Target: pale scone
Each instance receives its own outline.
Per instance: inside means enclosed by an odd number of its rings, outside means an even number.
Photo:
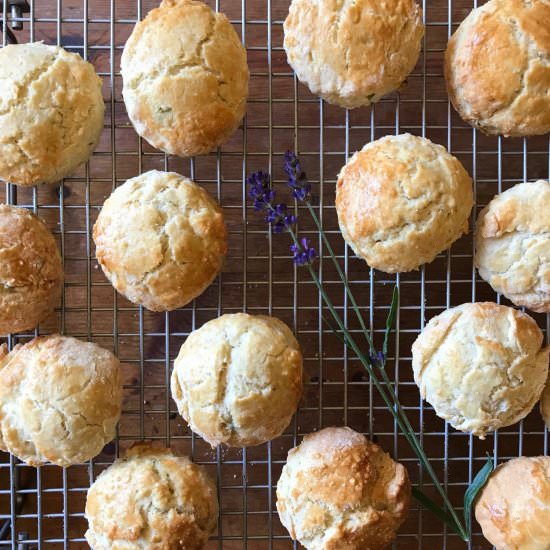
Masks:
[[[300,81],[307,85],[311,91],[331,103],[350,109],[376,102],[383,96],[399,88],[417,63],[424,33],[421,9],[415,0],[388,0],[384,2],[375,0],[339,1],[293,0],[287,17],[284,23],[284,46],[288,61]]]
[[[412,363],[415,381],[419,388],[421,396],[430,403],[439,417],[447,421],[458,430],[472,433],[482,439],[490,432],[516,423],[528,414],[540,397],[548,374],[549,348],[542,348],[543,334],[533,319],[523,312],[490,302],[478,303],[467,303],[447,310],[431,319],[412,346]]]
[[[33,329],[49,315],[59,303],[63,284],[63,271],[61,258],[55,238],[41,219],[28,210],[3,204],[0,207],[0,334],[20,332]]]
[[[123,96],[129,117],[137,132],[153,146],[170,154],[186,157],[208,153],[224,143],[237,128],[245,113],[248,90],[249,74],[245,49],[231,24],[225,15],[213,11],[204,3],[194,0],[163,0],[158,8],[151,10],[144,20],[137,23],[124,48],[121,60],[121,72],[123,80]]]
[[[518,306],[524,306],[536,312],[550,312],[550,182],[540,180],[536,182],[519,184],[496,196],[481,212],[476,223],[476,249],[475,262],[482,278],[488,282],[495,291],[501,293]]]
[[[348,428],[327,428],[305,437],[300,445],[291,450],[277,485],[277,508],[281,522],[288,530],[292,538],[298,541],[308,550],[382,550],[389,546],[408,513],[411,491],[407,470],[376,445],[360,434]]]
[[[50,462],[63,467],[88,460],[99,454],[105,445],[115,437],[116,427],[121,414],[122,390],[119,360],[113,354],[95,344],[60,335],[52,335],[37,338],[23,345],[18,345],[9,354],[5,345],[0,348],[0,449],[7,451],[30,465],[37,466]]]
[[[387,136],[364,146],[362,150],[354,154],[338,175],[336,193],[336,207],[339,223],[344,239],[357,255],[365,260],[370,267],[389,273],[410,271],[430,262],[468,230],[468,220],[473,204],[472,180],[458,159],[448,153],[445,148],[426,139],[408,134]]]
[[[69,175],[81,164],[88,160],[96,146],[103,128],[104,106],[102,95],[102,83],[91,64],[86,62],[77,54],[68,52],[60,47],[36,43],[9,45],[0,50],[0,179],[20,185],[31,185],[56,182]]]
[[[499,466],[492,474],[479,496],[475,506],[475,516],[482,529],[484,537],[499,550],[548,550],[550,546],[550,457],[545,456],[515,458]]]
[[[92,550],[201,550],[206,545],[208,537],[216,528],[218,512],[216,488],[203,469],[192,462],[187,457],[174,455],[169,449],[161,449],[141,444],[130,449],[124,458],[118,460],[101,474],[89,489],[86,502],[85,515],[89,526],[85,536]]]
[[[171,382],[171,393],[180,413],[192,429],[213,446],[224,444],[231,446],[249,446],[261,444],[279,436],[289,424],[298,406],[302,393],[302,356],[299,345],[291,330],[281,321],[273,317],[239,313],[224,315],[205,324],[199,329],[192,332],[182,346],[174,364]]]
[[[550,19],[550,3],[546,0],[491,0],[469,14],[450,39],[445,56],[445,76],[450,99],[454,107],[465,121],[487,134],[510,136],[527,136],[549,133],[550,127],[550,35],[548,31]]]
[[[129,180],[115,190],[105,202],[93,229],[93,236],[96,246],[96,256],[105,274],[117,291],[133,302],[153,311],[170,311],[184,306],[202,293],[213,281],[222,267],[226,251],[226,227],[221,209],[203,188],[179,174],[152,170]]]

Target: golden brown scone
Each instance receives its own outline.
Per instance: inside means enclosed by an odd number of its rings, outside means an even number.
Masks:
[[[288,530],[292,538],[298,541],[308,550],[381,550],[388,547],[408,513],[411,491],[407,470],[364,436],[348,428],[327,428],[305,437],[301,444],[290,451],[277,486],[277,509],[282,523]]]
[[[550,3],[546,0],[491,0],[482,6],[472,11],[461,24],[449,41],[445,57],[445,74],[449,96],[455,108],[464,120],[487,134],[510,136],[526,136],[544,134],[550,131],[550,37],[549,27],[550,15]]]
[[[281,321],[273,317],[239,313],[224,315],[205,324],[199,329],[192,332],[182,346],[174,364],[171,383],[172,396],[180,413],[194,431],[213,446],[223,443],[230,446],[248,446],[257,445],[278,437],[289,424],[298,406],[302,393],[302,356],[299,345],[290,329]]]
[[[226,251],[226,229],[221,209],[203,188],[179,174],[153,170],[131,179],[115,190],[105,202],[93,230],[97,258],[105,274],[117,291],[133,302],[153,311],[170,311],[184,306],[202,293],[213,281],[222,267]]]
[[[69,175],[81,164],[88,160],[96,146],[103,128],[104,106],[102,95],[102,83],[91,64],[86,62],[77,54],[68,52],[60,47],[36,43],[9,45],[0,50],[0,179],[20,185],[31,185],[56,182]]]
[[[546,456],[522,457],[513,459],[499,466],[491,475],[486,485],[482,490],[475,506],[475,516],[481,527],[485,538],[499,550],[549,550],[550,543],[550,457]]]
[[[481,212],[476,223],[476,252],[475,261],[481,277],[489,283],[495,291],[503,294],[517,306],[524,306],[536,312],[550,312],[550,182],[540,180],[536,182],[519,184],[496,196]]]
[[[284,23],[284,45],[288,61],[299,79],[314,93],[331,103],[350,109],[376,102],[383,96],[397,89],[413,69],[419,57],[424,29],[421,10],[415,0],[389,0],[382,3],[378,0],[324,0],[293,0],[287,17]]]
[[[547,427],[550,431],[550,376],[549,376],[544,387],[540,400],[539,407],[540,412],[543,419]]]
[[[59,303],[63,284],[63,272],[62,263],[58,247],[54,237],[40,218],[23,208],[2,204],[0,208],[0,334],[22,332],[34,328],[50,314]]]
[[[105,445],[115,437],[116,427],[121,414],[122,392],[119,361],[113,354],[95,344],[60,335],[37,337],[24,345],[18,345],[8,355],[6,347],[0,349],[0,449],[7,451],[34,467],[50,462],[63,467],[88,460],[99,454]]]
[[[85,536],[92,550],[201,550],[206,544],[208,537],[216,529],[218,510],[215,486],[201,467],[194,464],[186,457],[175,456],[169,449],[159,449],[141,443],[129,450],[125,458],[118,460],[101,474],[88,491],[85,513],[89,526]]]
[[[123,79],[123,95],[129,117],[137,132],[153,146],[173,155],[190,156],[208,153],[224,143],[236,129],[245,114],[249,76],[245,50],[238,36],[226,16],[212,11],[206,4],[195,0],[163,0],[158,8],[151,10],[145,19],[137,24],[126,44],[121,59],[121,72]]]
[[[415,381],[420,390],[421,396],[431,404],[439,417],[445,419],[457,430],[471,432],[482,439],[490,432],[517,422],[528,414],[540,397],[548,374],[549,348],[542,348],[543,335],[535,321],[527,314],[509,307],[489,302],[479,303],[466,303],[447,310],[431,319],[412,346],[412,363]]]
[[[336,194],[336,207],[341,231],[349,246],[372,267],[388,273],[411,271],[426,263],[430,262],[468,230],[468,220],[473,204],[472,180],[458,159],[448,153],[445,148],[426,139],[408,134],[387,136],[364,146],[362,150],[354,154],[338,175]]]

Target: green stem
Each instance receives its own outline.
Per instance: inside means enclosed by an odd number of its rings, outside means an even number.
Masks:
[[[347,345],[352,349],[371,377],[373,382],[394,418],[403,434],[417,455],[447,507],[455,525],[455,530],[464,541],[468,541],[469,537],[461,523],[455,510],[446,493],[440,483],[427,457],[424,452],[408,419],[398,400],[395,392],[385,370],[381,368],[386,387],[395,402],[391,402],[374,371],[370,362],[361,351],[341,319],[332,302],[326,293],[317,275],[310,264],[306,264],[311,276],[332,316],[345,337]],[[301,246],[293,230],[289,227],[289,233],[294,243],[298,246]],[[343,282],[345,277],[338,265]],[[329,247],[329,252],[334,259],[334,255]]]
[[[348,282],[347,278],[343,272],[330,243],[325,233],[322,228],[320,221],[314,209],[308,200],[306,204],[319,233],[321,236],[324,244],[328,251],[334,265],[344,285],[355,313],[358,319],[369,346],[369,351],[373,354],[375,351],[374,345],[369,331],[367,328],[357,303]]]

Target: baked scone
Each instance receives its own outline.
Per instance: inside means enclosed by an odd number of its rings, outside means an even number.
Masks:
[[[498,195],[482,210],[476,223],[476,250],[475,263],[482,278],[488,282],[495,291],[503,294],[517,306],[524,306],[536,312],[550,312],[550,217],[550,182],[540,180],[535,182],[518,184]]]
[[[430,262],[468,230],[468,220],[473,204],[472,180],[458,159],[447,152],[445,148],[426,139],[408,134],[387,136],[364,146],[362,150],[354,154],[338,175],[336,193],[336,207],[340,228],[345,240],[357,255],[365,260],[369,266],[388,273],[411,271],[426,263]]]
[[[300,81],[309,87],[312,93],[319,95],[328,102],[350,109],[376,102],[383,96],[399,88],[402,83],[415,67],[420,53],[424,28],[421,9],[415,0],[358,0],[353,2],[305,0],[293,0],[284,24],[284,46],[288,61]]]
[[[509,307],[489,302],[477,303],[466,303],[447,310],[431,319],[412,346],[412,363],[415,381],[419,388],[421,396],[430,403],[439,417],[447,421],[458,430],[472,433],[482,439],[489,433],[499,428],[512,425],[526,416],[540,398],[548,374],[549,348],[542,348],[543,335],[535,321],[527,314]]]
[[[36,43],[9,45],[0,50],[0,179],[20,185],[31,185],[56,182],[69,175],[81,164],[88,160],[96,146],[103,128],[104,106],[102,95],[102,83],[91,64],[86,62],[77,54],[67,52],[64,48]]]
[[[550,17],[550,3],[546,0],[491,0],[478,8],[473,10],[460,25],[449,41],[445,56],[445,76],[450,100],[462,119],[487,134],[510,136],[526,136],[544,134],[550,132],[550,96],[547,91],[550,86],[550,34],[548,28]]]
[[[115,436],[122,405],[122,390],[119,361],[113,354],[95,344],[60,335],[37,337],[24,345],[18,345],[9,354],[5,345],[0,348],[0,449],[7,451],[34,467],[50,462],[63,467],[88,460],[100,453],[106,443],[110,442]]]
[[[245,113],[248,90],[249,74],[246,57],[246,51],[233,27],[224,14],[214,12],[205,4],[195,0],[163,0],[158,8],[151,10],[143,21],[138,22],[124,48],[121,60],[121,72],[123,80],[123,96],[129,117],[137,133],[153,146],[170,154],[186,157],[208,153],[224,143],[237,128]]]
[[[324,429],[306,436],[300,445],[291,450],[277,485],[277,508],[281,522],[288,530],[292,538],[298,541],[308,550],[381,550],[388,547],[408,513],[411,491],[407,470],[364,436],[348,428],[332,428]]]
[[[54,237],[42,220],[28,210],[3,204],[0,207],[0,334],[22,332],[34,328],[50,314],[59,303],[63,284],[63,272],[62,263],[58,247]]]
[[[550,375],[547,380],[540,398],[539,409],[542,417],[545,423],[546,427],[550,430]]]
[[[179,174],[152,170],[129,180],[115,190],[105,202],[93,229],[97,258],[105,274],[117,291],[133,302],[153,311],[170,311],[184,306],[202,293],[213,281],[222,267],[226,251],[226,227],[221,209],[203,188]]]
[[[289,424],[298,406],[302,393],[302,354],[298,343],[291,330],[281,321],[273,317],[238,313],[224,315],[208,322],[190,334],[182,346],[174,364],[171,382],[171,393],[180,413],[192,429],[213,446],[224,443],[229,446],[249,446],[261,444],[279,436]]]
[[[536,457],[521,457],[513,459],[501,465],[493,472],[478,498],[475,508],[475,516],[482,529],[484,537],[499,550],[548,550],[550,544],[550,456],[538,456]]]
[[[85,536],[92,550],[201,550],[206,544],[208,538],[217,526],[218,506],[215,486],[201,467],[196,465],[184,456],[176,456],[168,449],[159,449],[143,443],[131,448],[124,459],[119,459],[99,476],[88,491],[85,512],[89,526]]]

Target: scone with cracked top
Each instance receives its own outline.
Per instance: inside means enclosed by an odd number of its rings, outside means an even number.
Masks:
[[[188,457],[175,455],[168,449],[159,449],[143,443],[131,448],[123,459],[119,459],[99,476],[88,491],[85,513],[89,526],[85,536],[92,550],[200,550],[205,547],[208,537],[216,529],[218,510],[216,488],[201,466],[195,465]]]
[[[388,273],[411,271],[426,263],[430,262],[468,230],[468,220],[473,204],[472,180],[460,162],[443,147],[433,143],[428,139],[407,134],[387,136],[364,146],[362,150],[354,154],[338,175],[336,193],[336,207],[339,223],[344,239],[357,255],[365,260],[369,266]]]
[[[458,28],[449,41],[445,56],[445,76],[450,100],[462,119],[487,134],[521,137],[549,133],[550,127],[550,35],[548,31],[550,18],[550,2],[546,0],[491,0],[470,13]]]
[[[258,445],[279,436],[289,424],[298,406],[302,393],[302,355],[298,342],[286,324],[273,317],[239,313],[224,315],[207,323],[190,334],[182,346],[174,364],[171,382],[171,392],[180,413],[192,429],[213,446],[223,443],[229,446],[247,446]]]
[[[41,183],[54,183],[69,175],[81,164],[88,160],[96,146],[103,128],[104,106],[102,95],[102,83],[91,64],[85,61],[78,54],[68,52],[60,47],[36,43],[9,45],[0,50],[0,179],[19,185],[33,185]]]
[[[11,453],[32,466],[39,466],[49,462],[63,467],[89,460],[101,452],[105,444],[114,439],[122,405],[122,387],[119,361],[113,354],[94,343],[84,342],[68,336],[52,335],[36,338],[25,344],[16,346],[9,354],[5,345],[0,348],[0,448]]]
[[[221,209],[203,188],[179,174],[152,170],[129,180],[115,190],[105,202],[93,229],[97,258],[106,276],[117,290],[131,301],[153,311],[170,311],[184,306],[202,293],[213,281],[222,267],[226,251],[226,227]]]
[[[233,27],[225,15],[213,11],[205,4],[196,0],[163,0],[158,8],[152,9],[143,21],[138,22],[124,48],[121,60],[121,72],[123,80],[123,96],[129,117],[137,132],[153,146],[170,154],[186,157],[208,153],[224,143],[237,128],[245,113],[248,90],[249,74],[246,57],[246,51]]]
[[[306,436],[300,445],[291,450],[277,485],[277,509],[281,520],[293,539],[299,541],[307,550],[331,550],[335,549],[358,550],[382,550],[388,547],[408,514],[411,491],[407,470],[363,435],[348,428],[332,428],[324,429]]]
[[[526,416],[540,398],[548,375],[549,353],[550,347],[542,348],[543,335],[536,323],[530,316],[513,308],[489,302],[477,303],[466,303],[447,310],[431,319],[412,346],[412,363],[415,381],[419,388],[421,396],[433,406],[437,415],[447,421],[458,430],[472,433],[482,439],[489,433],[499,428],[512,425]]]
[[[40,218],[28,210],[4,204],[0,208],[0,335],[33,329],[49,315],[59,303],[63,284],[63,272],[61,256],[54,237]]]
[[[550,457],[546,456],[527,457],[523,456],[508,461],[496,468],[491,474],[487,483],[480,492],[475,507],[475,516],[482,529],[484,537],[499,550],[548,550],[550,544]]]
[[[482,278],[488,282],[495,291],[503,294],[517,306],[524,306],[536,312],[550,312],[550,198],[550,182],[540,180],[535,182],[518,184],[493,198],[480,214],[476,223],[476,248],[475,263]]]
[[[424,28],[421,9],[415,0],[353,0],[293,0],[284,24],[284,45],[288,61],[299,79],[314,93],[331,103],[350,109],[373,103],[399,87],[416,65],[420,53]]]

